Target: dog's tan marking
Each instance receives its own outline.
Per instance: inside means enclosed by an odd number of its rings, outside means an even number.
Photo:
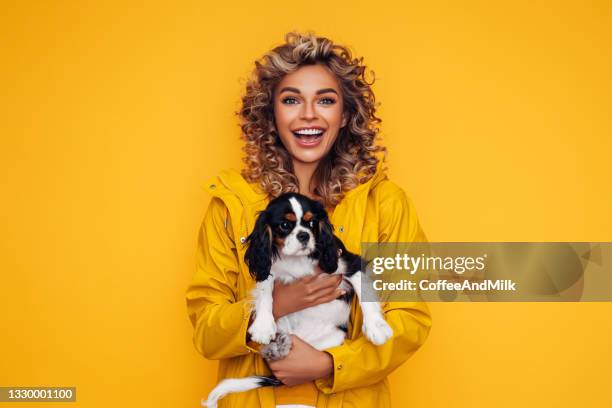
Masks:
[[[313,213],[309,211],[308,211],[304,214],[303,219],[305,221],[310,221],[312,219],[313,215]]]
[[[286,213],[285,215],[285,219],[286,219],[293,222],[297,221],[297,218],[295,214],[293,213]]]

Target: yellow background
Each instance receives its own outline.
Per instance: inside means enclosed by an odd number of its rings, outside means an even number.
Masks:
[[[417,2],[355,1],[261,2],[125,1],[3,1],[0,20],[1,144],[0,386],[77,386],[78,407],[196,407],[215,383],[216,362],[207,361],[194,350],[183,295],[193,273],[196,233],[209,199],[199,186],[225,166],[240,167],[240,139],[235,112],[254,59],[281,41],[285,31],[310,29],[348,45],[374,69],[385,143],[389,148],[390,175],[413,199],[425,230],[431,241],[612,241],[611,145],[612,127],[612,5],[606,1],[437,1]],[[425,347],[390,377],[396,407],[531,407],[612,406],[609,382],[612,360],[612,304],[436,304],[431,304],[435,324]]]

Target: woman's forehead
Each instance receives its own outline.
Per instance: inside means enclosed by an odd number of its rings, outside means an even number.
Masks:
[[[299,68],[295,71],[285,75],[278,84],[277,88],[279,92],[285,88],[294,88],[305,94],[315,94],[320,90],[328,88],[334,89],[339,93],[340,90],[337,79],[334,73],[325,66],[320,64],[316,64],[314,65],[306,65]]]

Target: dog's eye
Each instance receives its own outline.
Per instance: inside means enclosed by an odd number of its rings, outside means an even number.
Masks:
[[[308,223],[308,225],[310,228],[314,228],[315,223],[314,220],[310,220]]]
[[[291,224],[289,222],[285,221],[280,224],[280,229],[284,232],[288,232],[291,228]]]

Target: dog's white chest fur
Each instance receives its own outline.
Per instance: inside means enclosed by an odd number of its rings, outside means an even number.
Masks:
[[[306,256],[283,256],[281,255],[272,265],[270,272],[273,274],[275,279],[285,284],[289,283],[297,279],[307,276],[312,275],[317,261]]]

